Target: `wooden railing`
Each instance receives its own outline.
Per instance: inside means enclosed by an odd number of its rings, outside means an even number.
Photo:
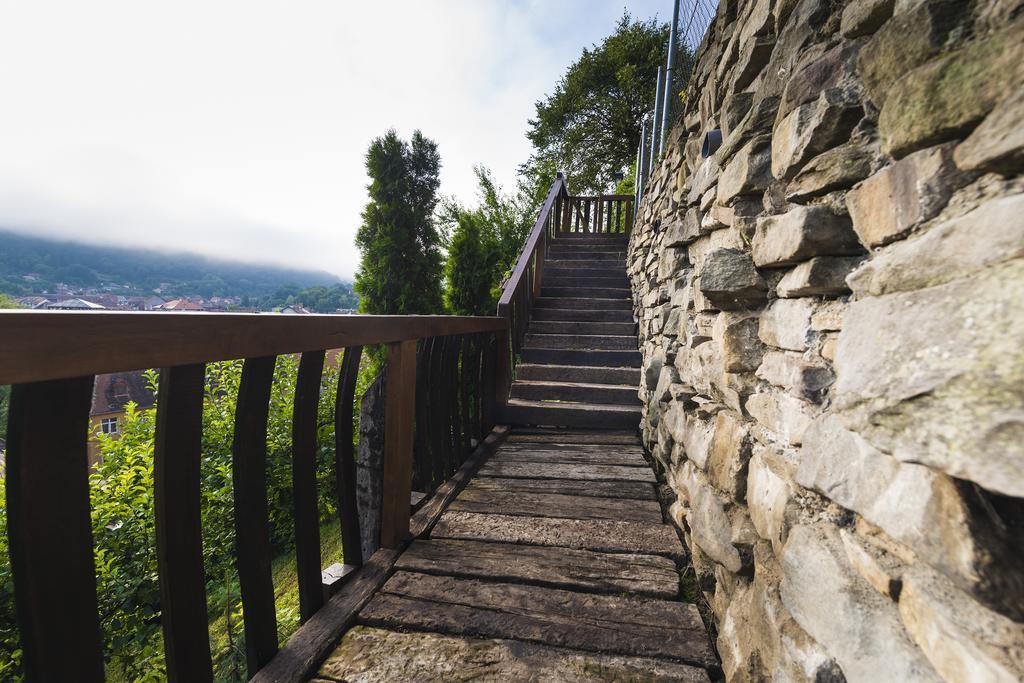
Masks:
[[[607,234],[629,234],[633,221],[633,203],[634,199],[632,195],[569,196],[562,204],[561,218],[555,232],[555,237],[570,237]]]
[[[273,660],[277,671],[306,672],[311,662],[279,649],[271,569],[266,473],[268,404],[277,355],[301,354],[296,385],[292,435],[295,544],[302,621],[314,620],[327,598],[321,567],[316,471],[316,417],[326,350],[344,349],[335,409],[336,472],[345,564],[363,564],[356,504],[352,425],[355,384],[363,345],[385,344],[387,349],[383,477],[380,542],[385,549],[399,547],[410,534],[410,497],[415,473],[417,487],[432,487],[450,476],[491,427],[499,347],[507,348],[507,322],[501,318],[429,316],[360,316],[16,311],[0,313],[0,384],[12,384],[7,447],[7,509],[11,562],[26,677],[34,681],[103,681],[104,669],[91,527],[87,453],[88,424],[94,374],[160,367],[154,457],[156,544],[161,600],[161,617],[168,679],[179,681],[212,680],[200,511],[200,464],[205,363],[244,358],[235,418],[233,468],[237,563],[242,596],[247,665],[251,677]]]
[[[540,295],[546,255],[552,240],[604,235],[629,235],[633,223],[634,197],[630,195],[603,195],[595,197],[570,196],[565,181],[560,172],[551,187],[512,273],[504,285],[497,309],[497,315],[508,322],[510,347],[499,347],[498,390],[499,404],[503,404],[507,397],[516,361],[520,354],[535,300]]]

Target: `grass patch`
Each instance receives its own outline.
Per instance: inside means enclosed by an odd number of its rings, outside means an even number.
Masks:
[[[209,601],[211,646],[213,656],[216,681],[239,681],[246,680],[244,637],[241,606],[238,597],[237,575],[233,575],[228,594],[216,599],[212,596]],[[275,594],[278,640],[282,647],[300,626],[300,617],[297,570],[294,549],[275,557],[272,561],[272,572]],[[326,567],[336,562],[342,562],[343,554],[342,550],[340,521],[336,519],[320,527],[322,567]],[[225,608],[229,603],[232,608],[229,613]]]

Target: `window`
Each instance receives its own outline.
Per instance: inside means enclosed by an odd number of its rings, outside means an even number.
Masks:
[[[111,418],[102,418],[100,424],[102,433],[107,434],[114,434],[118,433],[118,418],[115,417]]]

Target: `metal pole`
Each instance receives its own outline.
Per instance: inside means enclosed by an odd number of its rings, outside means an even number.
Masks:
[[[651,124],[651,133],[650,156],[648,160],[648,174],[653,173],[654,163],[658,153],[658,132],[657,128],[660,117],[662,86],[663,88],[664,72],[663,67],[658,66],[654,114]]]
[[[642,140],[638,145],[637,156],[634,168],[634,206],[639,203],[639,184],[640,162],[642,151]]]
[[[643,195],[644,181],[646,173],[645,167],[646,165],[646,158],[644,154],[646,138],[646,121],[642,122],[640,143],[638,153],[638,165],[636,174],[637,206]]]
[[[679,14],[679,7],[681,0],[674,0],[674,8],[669,40],[664,93],[664,100],[662,110],[661,132],[659,150],[664,148],[667,136],[672,94],[672,85]]]

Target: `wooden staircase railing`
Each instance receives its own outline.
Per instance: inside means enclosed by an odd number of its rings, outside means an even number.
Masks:
[[[12,311],[0,313],[0,384],[13,384],[7,444],[7,507],[11,562],[26,677],[34,681],[103,681],[104,673],[90,515],[87,451],[89,413],[95,374],[160,367],[154,458],[156,541],[167,674],[171,681],[212,681],[200,515],[200,464],[205,363],[244,358],[235,419],[233,467],[237,547],[249,676],[254,675],[278,654],[267,513],[266,452],[268,403],[276,356],[301,353],[293,414],[293,476],[295,535],[301,618],[306,621],[319,612],[329,592],[322,580],[316,487],[316,411],[326,350],[344,349],[336,409],[336,468],[345,564],[363,563],[355,499],[355,465],[351,439],[355,382],[363,345],[387,345],[381,546],[397,549],[409,535],[410,501],[415,456],[418,487],[436,485],[452,474],[493,425],[497,349],[507,346],[507,322],[503,318],[438,316],[364,316]]]
[[[559,173],[552,185],[512,272],[504,285],[497,308],[497,315],[507,321],[509,336],[507,345],[499,340],[497,388],[498,406],[506,405],[515,365],[520,354],[536,298],[540,296],[545,258],[552,240],[607,235],[629,235],[634,219],[634,196],[627,195],[570,196],[563,175]]]

